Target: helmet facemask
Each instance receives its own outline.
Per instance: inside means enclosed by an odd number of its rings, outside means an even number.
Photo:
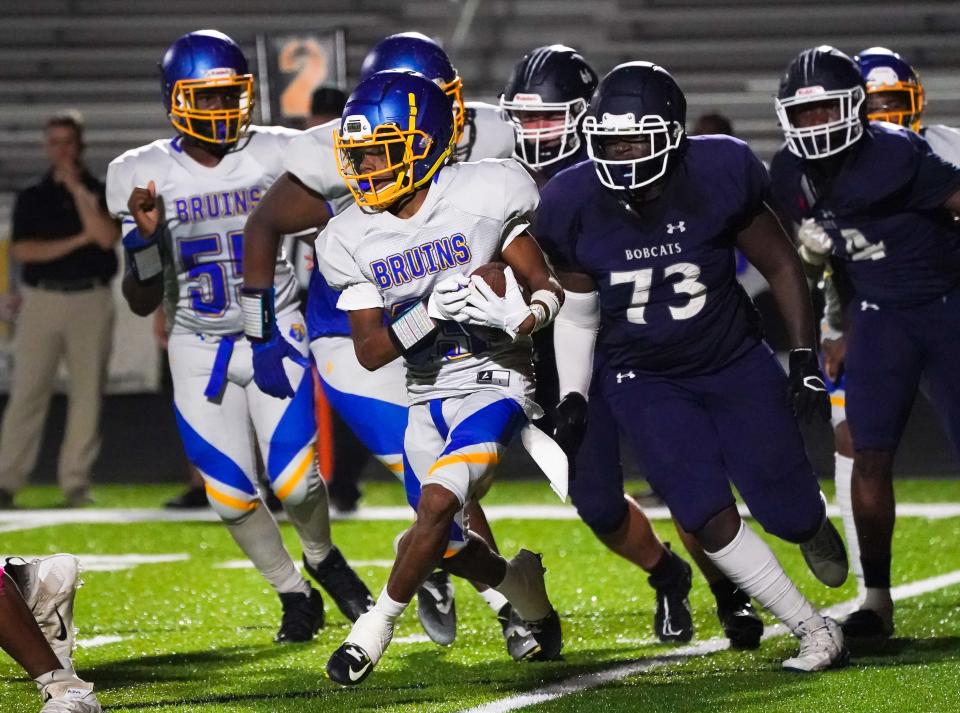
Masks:
[[[528,167],[536,169],[558,162],[575,153],[580,147],[579,128],[581,120],[587,110],[587,101],[582,98],[564,102],[542,102],[540,95],[518,93],[509,101],[501,95],[500,106],[514,127],[516,139],[514,156]],[[550,114],[556,119],[547,126],[528,127],[523,124],[539,118],[545,120]]]
[[[583,120],[583,131],[587,141],[588,153],[601,183],[608,188],[619,191],[632,191],[649,186],[664,177],[668,170],[672,153],[679,147],[684,135],[684,127],[676,121],[668,122],[660,115],[645,115],[638,120],[630,113],[619,115],[604,113],[599,122],[596,117],[588,116]],[[626,158],[614,158],[613,148],[618,142],[637,143],[639,151],[625,152]],[[639,147],[645,142],[647,146],[646,151]]]
[[[415,114],[411,114],[408,129],[402,130],[394,124],[378,125],[372,132],[367,119],[364,115],[347,116],[342,123],[342,131],[334,131],[334,144],[339,172],[358,205],[367,212],[380,212],[426,183],[443,164],[450,153],[450,146],[424,175],[417,178],[415,163],[426,158],[434,144],[434,139],[422,130],[415,128]],[[375,167],[366,169],[363,164],[368,157]]]
[[[897,124],[918,132],[922,125],[922,115],[925,100],[923,87],[916,83],[897,80],[892,83],[877,83],[867,81],[867,118],[872,121],[883,121]]]
[[[454,79],[449,82],[443,82],[437,79],[437,83],[440,87],[451,99],[453,107],[453,138],[452,142],[454,146],[459,143],[464,132],[466,114],[464,102],[462,96],[462,81],[458,74]]]
[[[800,158],[819,159],[838,154],[854,144],[862,137],[864,125],[860,110],[865,100],[864,87],[856,86],[848,89],[826,90],[819,86],[800,87],[795,96],[775,99],[776,110],[789,150]],[[795,124],[795,119],[805,108],[816,104],[822,104],[826,109],[835,108],[834,114],[836,118],[831,118],[824,122],[802,127]]]
[[[182,134],[206,143],[229,146],[236,143],[250,123],[254,104],[253,93],[253,74],[236,75],[230,70],[214,70],[206,77],[199,79],[179,79],[172,88],[169,118],[174,127]],[[209,94],[219,94],[221,107],[205,108]]]

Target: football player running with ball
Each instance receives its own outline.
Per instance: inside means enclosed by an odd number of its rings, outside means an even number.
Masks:
[[[891,544],[895,519],[892,463],[922,377],[929,381],[931,397],[954,444],[960,444],[960,384],[955,367],[960,360],[960,234],[952,215],[960,211],[960,169],[937,156],[923,137],[906,128],[867,120],[866,87],[860,68],[850,57],[828,45],[802,51],[789,65],[780,85],[775,107],[787,141],[770,165],[774,196],[785,218],[795,226],[805,260],[822,266],[829,257],[834,274],[849,284],[851,293],[844,309],[846,410],[854,454],[849,490],[865,590],[863,604],[842,623],[847,637],[880,638],[891,636],[895,627],[891,594]]]
[[[540,186],[564,169],[588,159],[582,124],[598,80],[595,72],[576,50],[560,44],[533,49],[516,64],[499,103],[514,126],[516,137],[515,157],[529,169]],[[594,533],[613,550],[649,573],[648,581],[657,594],[653,633],[662,641],[688,642],[694,634],[688,595],[692,585],[692,569],[658,539],[638,503],[624,493],[625,506],[605,526],[595,522]],[[585,409],[586,384],[570,384],[566,377],[561,390],[554,357],[554,325],[534,335],[537,360],[537,403],[546,408],[554,408],[562,396],[562,405],[553,412],[558,421],[552,424],[557,441],[565,445],[579,441],[578,431]],[[697,563],[716,598],[718,618],[734,649],[758,648],[764,627],[746,594],[722,574],[703,553],[693,537],[678,528],[685,547]],[[641,537],[625,538],[629,529],[641,533]],[[557,319],[566,319],[563,310]]]
[[[347,313],[336,306],[340,293],[330,287],[316,267],[311,274],[306,317],[311,349],[327,400],[376,458],[402,481],[404,470],[402,455],[408,403],[404,365],[399,358],[370,373],[359,363],[352,343]],[[333,135],[340,130],[340,118],[302,133],[289,143],[284,158],[285,173],[271,187],[245,224],[245,290],[248,297],[269,301],[281,235],[325,226],[332,214],[339,214],[355,202],[339,173],[333,146]],[[513,150],[513,130],[494,105],[462,100],[463,80],[439,44],[416,31],[387,36],[371,49],[361,67],[361,81],[379,70],[400,69],[415,71],[434,81],[450,97],[455,147],[451,158],[463,161],[510,157]],[[427,634],[438,645],[452,645],[456,635],[456,607],[453,584],[447,572],[439,569],[427,578],[417,596],[417,614]],[[536,653],[537,645],[502,594],[479,583],[472,583],[498,620],[508,653],[517,661]],[[275,349],[265,350],[260,361],[254,364],[256,381],[265,392],[283,398],[290,388],[269,378],[288,354],[281,344]],[[471,527],[495,549],[497,545],[479,503],[473,501],[467,506]],[[261,307],[251,299],[250,337],[263,340],[265,334],[257,323]]]
[[[726,136],[685,137],[686,97],[666,69],[646,62],[621,64],[601,80],[583,124],[591,160],[559,173],[545,186],[533,232],[548,253],[568,295],[555,329],[559,365],[565,388],[588,395],[586,429],[576,460],[570,495],[582,519],[604,538],[617,528],[621,537],[609,546],[626,553],[648,534],[623,497],[618,431],[628,440],[652,487],[721,572],[770,611],[800,639],[800,652],[782,663],[785,669],[819,671],[845,660],[845,651],[839,625],[818,613],[788,577],[768,546],[740,519],[729,483],[734,483],[757,521],[771,534],[798,544],[816,577],[833,587],[846,579],[847,563],[842,541],[829,520],[796,423],[796,416],[826,415],[829,405],[816,361],[812,308],[802,267],[789,240],[765,204],[769,184],[764,167],[743,142]],[[771,285],[792,340],[789,379],[761,337],[758,314],[735,276],[735,246],[759,269]]]
[[[410,405],[404,443],[404,476],[408,499],[418,514],[414,523],[404,534],[388,582],[373,609],[362,616],[327,664],[328,675],[337,683],[354,686],[370,674],[391,641],[395,622],[429,574],[438,566],[502,592],[536,639],[539,649],[533,658],[556,658],[562,645],[559,619],[547,596],[540,557],[526,550],[507,562],[470,529],[463,508],[489,489],[494,471],[507,444],[539,409],[532,401],[533,385],[529,333],[553,321],[563,295],[538,246],[525,230],[538,202],[537,187],[521,166],[511,159],[447,165],[454,135],[450,100],[439,86],[416,72],[382,71],[363,80],[348,100],[335,141],[340,170],[357,204],[331,220],[316,241],[318,263],[328,284],[342,292],[337,306],[348,311],[357,359],[372,371],[402,356],[406,364]],[[480,266],[495,260],[506,262],[504,296],[500,297],[479,277],[466,277]],[[533,291],[529,305],[518,282]]]
[[[298,288],[289,262],[276,258],[274,338],[290,357],[281,368],[292,398],[282,402],[264,393],[253,381],[254,364],[265,345],[244,341],[239,293],[243,269],[243,229],[247,215],[280,172],[283,149],[296,133],[286,129],[249,126],[253,99],[253,79],[241,50],[227,35],[206,29],[184,35],[168,49],[161,63],[164,106],[178,135],[127,152],[110,163],[107,179],[108,206],[121,220],[129,267],[123,281],[123,293],[135,314],[148,317],[167,298],[174,323],[169,345],[176,418],[188,458],[203,476],[209,501],[240,548],[280,596],[283,612],[277,643],[309,641],[324,622],[323,599],[302,576],[283,545],[277,523],[258,495],[256,449],[258,445],[274,492],[279,497],[302,542],[306,570],[326,589],[351,622],[373,604],[371,595],[331,542],[326,487],[316,468],[312,385],[303,321],[296,304]]]

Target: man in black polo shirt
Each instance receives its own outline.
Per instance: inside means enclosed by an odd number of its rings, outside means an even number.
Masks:
[[[45,128],[45,148],[51,167],[41,181],[18,194],[14,208],[11,253],[22,266],[22,306],[17,319],[11,392],[0,430],[0,507],[12,507],[14,494],[27,480],[36,463],[42,433],[59,362],[64,357],[69,378],[69,404],[64,440],[60,452],[58,478],[69,506],[89,504],[90,469],[99,449],[98,427],[102,392],[111,343],[114,310],[109,282],[118,269],[114,245],[120,232],[105,208],[104,184],[88,173],[81,160],[83,147],[82,120],[77,113],[69,113],[50,117]]]

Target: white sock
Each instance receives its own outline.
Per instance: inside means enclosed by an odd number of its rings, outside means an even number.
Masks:
[[[851,487],[853,466],[853,459],[835,452],[835,477],[836,501],[840,508],[850,565],[858,584],[858,595],[862,596],[865,588],[862,564],[860,560],[859,542],[853,514]]]
[[[501,593],[495,589],[489,588],[483,591],[478,592],[481,598],[486,602],[490,609],[496,613],[499,613],[500,611],[508,602],[507,598]]]
[[[390,597],[385,586],[378,598],[373,609],[389,621],[395,621],[405,610],[410,602],[405,603],[397,602]]]
[[[532,622],[542,620],[550,614],[551,606],[542,585],[538,587],[528,579],[532,571],[525,572],[511,560],[506,562],[506,572],[503,580],[496,588],[511,604],[519,616],[525,621]]]
[[[278,593],[300,592],[306,594],[310,592],[310,586],[302,576],[284,547],[276,521],[266,507],[260,505],[239,521],[225,523],[229,532],[237,544],[264,577]]]
[[[327,490],[324,481],[319,476],[313,476],[308,494],[303,501],[295,505],[284,503],[284,508],[291,523],[297,531],[300,539],[304,556],[311,565],[316,565],[325,560],[332,548]]]
[[[741,522],[740,530],[731,542],[719,551],[706,554],[727,577],[768,610],[792,631],[802,622],[818,614],[812,605],[799,591],[786,574],[770,548],[757,534]]]

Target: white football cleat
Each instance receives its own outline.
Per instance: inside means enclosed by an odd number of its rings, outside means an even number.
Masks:
[[[520,596],[514,597],[518,600],[510,602],[519,615],[526,621],[540,620],[549,615],[554,610],[547,595],[544,576],[545,572],[540,555],[525,549],[520,549],[516,555],[509,561],[508,565],[522,584]]]
[[[93,690],[93,684],[84,681],[73,675],[58,672],[54,675],[59,679],[39,688],[45,703],[40,713],[101,713],[101,706]]]
[[[816,615],[800,623],[794,633],[800,640],[800,650],[796,656],[783,661],[782,665],[784,669],[797,672],[813,672],[844,665],[848,657],[848,653],[844,646],[843,634],[838,623],[831,618]]]
[[[26,602],[53,651],[64,667],[72,667],[71,656],[76,644],[76,632],[73,625],[73,610],[76,591],[81,584],[79,576],[81,570],[79,560],[72,554],[56,554],[19,564],[8,559],[5,567],[17,583]]]

